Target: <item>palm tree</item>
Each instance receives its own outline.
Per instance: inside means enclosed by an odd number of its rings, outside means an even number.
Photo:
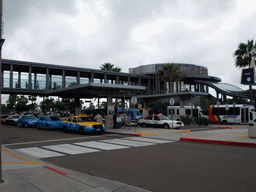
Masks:
[[[112,71],[114,65],[113,65],[110,63],[104,63],[103,65],[102,63],[101,70]]]
[[[238,67],[242,68],[243,67],[247,67],[248,65],[249,69],[251,67],[250,65],[252,60],[255,55],[256,57],[256,42],[254,45],[254,40],[248,40],[247,44],[245,43],[240,43],[237,50],[234,53],[235,61],[235,66]],[[249,85],[250,96],[250,100],[251,104],[253,102],[252,97],[252,85]]]
[[[240,43],[237,50],[234,53],[234,54],[236,61],[235,63],[236,67],[250,67],[250,64],[252,60],[253,56],[256,56],[256,44],[254,44],[254,40],[249,41],[249,39],[247,44],[243,43]]]
[[[168,82],[169,86],[169,94],[171,91],[171,83],[172,83],[178,80],[180,76],[179,68],[173,64],[167,63],[167,64],[162,67],[162,68],[157,71],[157,76],[162,80],[166,82]]]
[[[100,66],[101,70],[109,71],[113,71],[120,72],[121,70],[121,68],[120,68],[115,67],[114,69],[114,65],[110,63],[106,63],[102,64],[101,68]]]

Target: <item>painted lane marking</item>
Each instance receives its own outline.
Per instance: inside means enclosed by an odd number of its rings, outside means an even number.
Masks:
[[[144,146],[153,145],[156,143],[151,143],[139,142],[126,140],[120,139],[112,139],[110,140],[101,140],[101,142],[111,143],[115,144],[128,146],[135,147],[139,147]]]
[[[2,162],[2,164],[29,164],[34,165],[38,165],[42,164],[34,161],[33,161],[25,159],[10,152],[5,150],[6,149],[1,148],[1,151],[7,154],[8,155],[9,155],[19,160],[24,161],[26,162]]]
[[[33,156],[37,158],[46,158],[50,157],[65,156],[64,154],[59,153],[51,151],[44,149],[43,149],[36,147],[30,147],[32,148],[28,148],[16,149],[19,151],[26,154]]]
[[[74,144],[83,146],[97,149],[105,150],[109,150],[122,149],[129,148],[131,147],[117,145],[105,143],[101,142],[91,141],[90,142],[86,142],[74,143]]]
[[[126,140],[130,140],[142,142],[157,143],[159,144],[164,143],[176,142],[174,141],[165,140],[155,139],[140,137],[129,137],[127,138],[123,138]]]
[[[98,152],[101,150],[99,150],[88,148],[77,146],[70,144],[62,144],[58,145],[44,146],[41,147],[44,148],[60,152],[67,154],[73,155],[78,154],[90,153],[94,152]]]

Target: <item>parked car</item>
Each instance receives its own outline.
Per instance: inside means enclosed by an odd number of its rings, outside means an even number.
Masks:
[[[162,127],[166,129],[175,128],[173,129],[178,129],[184,125],[182,121],[178,121],[169,119],[167,116],[161,115],[150,115],[144,118],[145,119],[140,119],[137,123],[138,126],[147,127]]]
[[[2,114],[1,117],[1,123],[4,124],[6,123],[6,118],[10,115],[4,114]]]
[[[37,119],[38,121],[37,117],[36,117],[33,115],[24,115],[20,117],[17,123],[18,126],[21,127],[23,126],[27,128],[28,127],[36,127],[37,123]]]
[[[37,128],[49,130],[54,129],[62,128],[62,123],[59,117],[55,116],[40,116],[37,122]]]
[[[16,125],[19,118],[19,115],[11,115],[7,117],[6,120],[6,124],[9,124]]]
[[[104,124],[103,123],[99,123],[94,121],[91,116],[80,114],[82,115],[76,116],[71,116],[66,119],[67,120],[62,121],[63,129],[64,132],[66,132],[69,130],[79,131],[82,135],[85,132],[92,132],[99,133],[104,132],[106,128]]]

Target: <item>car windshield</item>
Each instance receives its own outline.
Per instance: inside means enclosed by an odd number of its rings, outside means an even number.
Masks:
[[[92,121],[92,119],[88,117],[78,117],[77,120],[78,118],[78,122],[85,122]]]
[[[38,119],[34,116],[24,116],[25,119]]]
[[[47,117],[46,120],[51,121],[59,121],[60,120],[59,117]]]
[[[160,120],[171,120],[166,116],[159,116]]]
[[[12,119],[18,119],[20,117],[18,116],[12,116]]]

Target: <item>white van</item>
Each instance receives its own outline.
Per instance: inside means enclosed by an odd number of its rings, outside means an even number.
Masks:
[[[185,110],[185,116],[196,117],[209,117],[205,115],[203,115],[202,110],[200,106],[184,106]],[[182,107],[178,106],[168,106],[167,109],[167,116],[171,119],[176,120],[180,120],[180,108]],[[191,115],[191,110],[193,107],[193,112]],[[173,108],[173,112],[172,110]]]

